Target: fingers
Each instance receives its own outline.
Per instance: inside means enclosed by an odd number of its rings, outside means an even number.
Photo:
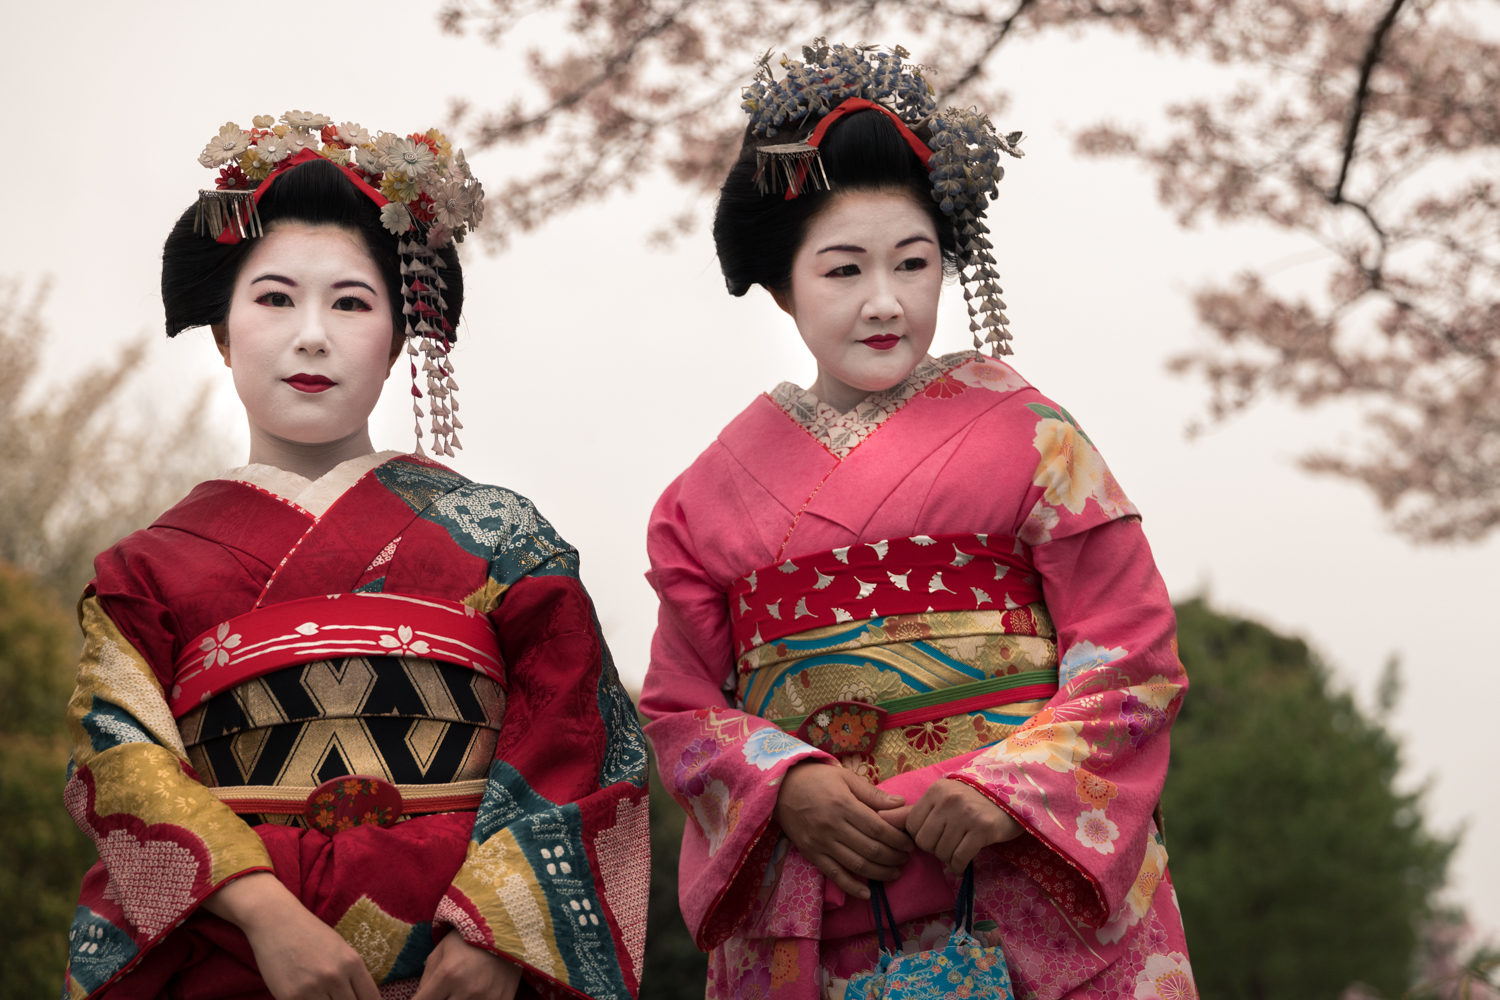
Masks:
[[[914,807],[909,805],[890,809],[877,811],[877,816],[884,822],[904,834],[908,817]]]
[[[896,808],[905,804],[904,797],[887,793],[852,771],[841,769],[848,786],[858,801],[874,810]]]
[[[862,899],[867,899],[871,896],[866,882],[853,874],[837,859],[828,855],[819,855],[811,859],[828,880],[833,882],[849,896]]]
[[[827,831],[825,851],[833,842],[851,847],[861,855],[879,863],[890,865],[904,864],[913,845],[905,832],[882,820],[880,816],[861,803],[851,801],[843,804],[836,810],[833,823]]]
[[[922,829],[935,809],[938,800],[933,790],[942,782],[938,782],[929,788],[910,809],[905,825],[905,829],[916,842],[916,832]],[[918,841],[918,846],[930,851],[930,847],[925,847]]]
[[[961,874],[976,857],[981,849],[986,845],[983,837],[971,832],[966,834],[954,851],[947,863],[948,870],[956,874]]]
[[[1009,841],[1020,837],[1025,831],[1018,821],[1009,813],[1001,810],[1003,815],[999,821],[997,834],[992,843],[999,843]]]
[[[361,958],[358,969],[351,976],[352,993],[356,1000],[380,1000],[379,990]]]
[[[955,854],[961,844],[970,833],[962,823],[950,822],[944,826],[943,831],[932,852],[950,871],[956,870],[954,863]]]
[[[883,819],[881,815],[860,806],[858,811],[847,817],[849,825],[871,841],[881,845],[888,850],[893,850],[902,854],[901,861],[887,863],[904,863],[906,853],[910,851],[913,845],[905,830]]]
[[[869,844],[859,845],[848,843],[836,843],[827,850],[828,855],[834,858],[856,878],[888,880],[898,877],[899,866],[906,863],[907,855]]]
[[[891,847],[851,832],[850,836],[842,841],[838,845],[860,859],[862,863],[880,866],[897,867],[905,864],[910,857],[907,851]],[[868,877],[877,877],[873,870],[856,867],[856,874]]]
[[[363,961],[351,946],[345,954],[338,957],[336,969],[331,976],[331,981],[327,981],[326,991],[331,1000],[380,1000],[379,992]]]

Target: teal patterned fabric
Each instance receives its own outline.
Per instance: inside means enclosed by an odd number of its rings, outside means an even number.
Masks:
[[[882,953],[877,969],[851,977],[845,993],[845,1000],[1009,1000],[1014,1000],[1006,963],[1001,948],[982,946],[961,929],[956,929],[945,949],[905,954]]]
[[[882,953],[875,969],[850,978],[844,994],[845,1000],[1014,1000],[1008,967],[1001,948],[985,946],[973,936],[974,869],[971,862],[962,881],[956,905],[954,929],[945,948],[905,954],[902,949],[883,883],[871,880],[871,902]],[[884,928],[888,924],[892,934],[892,950],[886,950]]]

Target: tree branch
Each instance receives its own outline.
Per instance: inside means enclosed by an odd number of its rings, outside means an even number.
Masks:
[[[550,105],[528,117],[503,123],[493,134],[482,137],[480,141],[481,149],[495,144],[505,135],[520,135],[547,123],[557,114],[575,106],[596,89],[613,79],[638,53],[644,45],[678,23],[684,13],[694,7],[698,0],[684,0],[673,9],[657,17],[655,21],[629,37],[626,44],[608,57],[594,74],[554,100]]]
[[[1386,38],[1406,0],[1393,0],[1370,38],[1363,61],[1359,80],[1345,135],[1341,168],[1337,182],[1328,199],[1335,205],[1345,204],[1343,192],[1353,160],[1359,130],[1367,101],[1372,73],[1381,56]]]
[[[1016,9],[998,25],[982,50],[971,60],[969,65],[961,76],[946,87],[938,96],[939,103],[969,84],[979,75],[988,59],[1005,39],[1020,16],[1032,6],[1035,0],[1019,0]]]

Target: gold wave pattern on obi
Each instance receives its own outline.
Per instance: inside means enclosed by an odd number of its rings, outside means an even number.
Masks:
[[[1043,604],[1036,603],[1010,611],[952,611],[885,617],[818,628],[757,647],[740,660],[750,666],[740,672],[737,694],[744,711],[769,719],[804,716],[835,701],[879,702],[999,677],[1058,669],[1054,626]],[[843,757],[844,764],[875,781],[946,760],[1008,737],[1046,703],[1037,699],[882,731],[870,752]]]
[[[458,782],[485,778],[491,765],[505,708],[505,693],[496,681],[466,668],[427,659],[350,657],[318,661],[278,671],[245,683],[215,697],[178,720],[188,758],[204,783],[212,787],[251,785],[314,787],[345,774],[364,774],[404,785]],[[265,817],[265,821],[286,822],[297,817]]]

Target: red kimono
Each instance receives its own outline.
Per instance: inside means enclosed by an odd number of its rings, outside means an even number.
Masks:
[[[270,871],[357,950],[385,996],[410,996],[438,937],[449,931],[524,968],[521,995],[633,998],[639,989],[649,877],[645,744],[578,575],[578,557],[524,497],[470,481],[433,461],[406,455],[357,459],[328,474],[353,483],[320,515],[252,483],[223,479],[203,483],[155,523],[102,554],[79,611],[87,642],[69,718],[75,746],[64,800],[98,848],[101,860],[86,876],[72,934],[67,996],[269,997],[243,933],[199,907],[214,890],[247,872]],[[332,780],[364,774],[378,781]]]

